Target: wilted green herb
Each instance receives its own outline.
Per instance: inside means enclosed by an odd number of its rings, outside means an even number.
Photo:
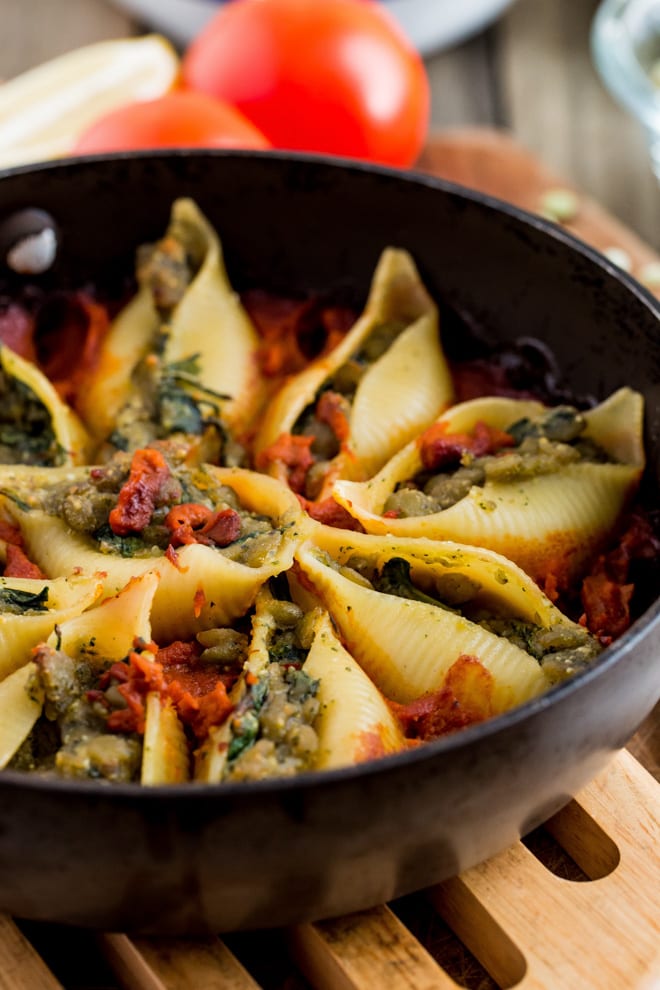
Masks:
[[[93,533],[93,537],[98,541],[98,549],[103,553],[117,553],[124,557],[132,557],[144,554],[146,548],[143,540],[138,536],[121,536],[113,532],[109,524],[106,523]]]
[[[29,611],[47,611],[49,592],[48,587],[44,586],[39,592],[35,593],[20,589],[5,587],[0,587],[0,611],[12,614],[19,614]]]
[[[384,564],[379,575],[373,581],[375,589],[380,592],[431,605],[453,612],[458,612],[439,600],[427,594],[415,586],[410,575],[411,568],[409,562],[401,558],[394,557]]]

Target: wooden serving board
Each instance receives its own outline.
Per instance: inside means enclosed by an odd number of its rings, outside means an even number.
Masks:
[[[196,940],[134,939],[120,933],[98,936],[98,949],[109,966],[113,985],[135,990],[374,990],[489,990],[514,986],[522,990],[645,990],[660,986],[660,785],[660,709],[656,709],[626,750],[616,755],[605,771],[534,835],[476,868],[405,901],[331,921],[307,925],[273,935],[255,933],[246,940],[233,936]],[[440,133],[429,143],[418,168],[480,190],[534,212],[541,212],[547,192],[570,187],[506,135],[490,130],[459,130]],[[632,274],[641,280],[653,273],[648,288],[660,293],[654,270],[660,256],[589,197],[576,190],[577,210],[565,227],[601,251],[620,250]],[[13,920],[0,918],[0,990],[57,990],[63,986]],[[265,979],[264,957],[277,956],[280,970]],[[94,982],[78,978],[66,986],[108,987],[107,977]]]

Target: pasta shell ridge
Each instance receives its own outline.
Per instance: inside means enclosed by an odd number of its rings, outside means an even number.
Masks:
[[[327,613],[322,612],[317,620],[313,642],[302,670],[319,681],[317,697],[320,704],[320,712],[313,724],[320,741],[315,769],[328,769],[355,764],[400,751],[406,744],[402,730],[379,690],[338,639]]]
[[[475,656],[493,677],[493,704],[495,713],[502,712],[533,697],[547,689],[548,683],[538,663],[517,646],[455,613],[416,601],[396,598],[355,583],[321,560],[313,551],[303,548],[299,553],[299,563],[325,604],[349,649],[361,666],[388,699],[401,703],[410,702],[423,694],[440,689],[451,666],[462,655]]]
[[[21,605],[29,614],[22,610],[19,614],[0,611],[0,676],[0,681],[30,659],[30,649],[49,636],[55,626],[64,622],[92,606],[102,592],[102,583],[96,576],[88,577],[74,576],[70,578],[58,578],[53,580],[1,577],[0,582],[0,610],[6,597],[11,598],[16,591],[24,603],[27,596],[33,596],[38,603],[37,610],[31,610],[29,604]]]
[[[51,382],[37,366],[23,358],[4,345],[0,345],[0,362],[5,379],[17,381],[22,393],[22,402],[30,400],[43,406],[50,420],[49,427],[43,426],[38,437],[28,437],[18,444],[20,458],[35,440],[40,443],[31,456],[36,464],[68,466],[87,463],[92,452],[92,440],[79,416],[61,399]],[[52,440],[48,447],[44,446],[48,428],[52,433]],[[13,403],[7,403],[6,398],[3,403],[7,411],[13,407]],[[15,426],[20,430],[20,421]]]
[[[424,390],[425,405],[435,401],[435,391],[440,395],[429,416],[429,420],[438,412],[449,383],[437,337],[437,309],[421,282],[416,266],[407,251],[389,247],[382,252],[373,275],[367,302],[361,315],[344,339],[327,355],[320,357],[299,374],[292,377],[276,394],[269,404],[255,439],[254,451],[257,457],[281,437],[292,432],[297,421],[306,408],[312,404],[324,383],[356,353],[376,327],[391,322],[402,322],[404,326],[427,318],[397,352],[399,356],[409,350],[418,353],[419,337],[429,343],[431,368],[438,371],[438,381],[433,383],[430,399]],[[368,405],[373,387],[368,385],[360,402],[363,406]],[[277,473],[277,466],[270,465],[270,473]],[[383,367],[391,372],[391,360]],[[387,457],[387,453],[378,456],[381,462]],[[364,424],[364,414],[359,419]],[[348,446],[353,444],[350,436]]]
[[[369,477],[417,433],[431,423],[441,410],[449,404],[453,396],[452,380],[440,344],[436,309],[422,316],[401,333],[384,355],[367,370],[357,387],[351,414],[351,444],[361,476]]]
[[[190,779],[190,760],[186,735],[170,698],[163,700],[158,692],[149,692],[146,699],[145,710],[145,729],[143,743],[141,771],[141,784],[151,786],[182,783]]]
[[[257,332],[229,281],[224,262],[221,242],[216,232],[191,199],[182,198],[173,203],[171,224],[189,226],[204,244],[205,252],[202,265],[172,314],[165,347],[166,363],[177,363],[197,355],[200,370],[199,381],[203,388],[231,396],[222,411],[223,419],[234,429],[244,428],[260,403],[261,382],[257,370],[256,356],[259,340]]]
[[[489,548],[517,562],[536,580],[543,583],[550,572],[560,574],[562,583],[569,583],[601,547],[637,488],[643,466],[642,428],[643,406],[641,395],[624,388],[584,415],[588,425],[585,433],[619,462],[613,463],[583,461],[561,465],[555,472],[475,485],[453,505],[439,511],[400,517],[383,515],[388,496],[404,481],[423,469],[418,442],[413,441],[386,464],[369,482],[335,481],[332,496],[372,534],[389,533],[397,537],[451,540]],[[506,429],[513,421],[536,417],[546,409],[538,403],[498,398],[485,398],[463,403],[447,411],[436,422],[447,424],[448,433],[467,433],[481,420],[496,429]]]
[[[44,694],[36,678],[36,665],[31,660],[0,682],[0,769],[4,769],[29,734],[42,711]]]
[[[94,368],[85,379],[85,388],[81,390],[78,403],[83,419],[98,444],[104,441],[113,431],[119,412],[139,390],[132,377],[132,373],[147,353],[159,326],[159,319],[149,289],[143,286],[115,317],[101,344]]]

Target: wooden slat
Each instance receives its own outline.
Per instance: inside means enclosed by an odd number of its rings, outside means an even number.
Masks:
[[[637,903],[650,895],[656,902],[658,909],[657,921],[660,926],[660,788],[654,779],[629,752],[624,751],[568,805],[548,821],[545,826],[574,859],[582,866],[579,844],[590,840],[583,820],[588,816],[617,848],[620,856],[620,865],[613,874],[617,882],[627,886],[630,903]],[[596,835],[591,840],[591,846],[597,845],[598,839]],[[586,863],[582,868],[591,875]]]
[[[156,938],[152,939],[138,938],[132,939],[122,934],[108,934],[100,937],[101,948],[122,986],[128,990],[259,990],[259,986],[219,938],[194,939]]]
[[[545,868],[521,842],[481,865],[431,890],[430,898],[445,920],[502,986],[516,986],[523,990],[555,990],[558,986],[579,990],[619,990],[623,987],[648,987],[660,985],[660,916],[657,903],[660,886],[660,801],[656,782],[629,754],[620,754],[607,770],[581,793],[571,807],[555,816],[550,825],[555,837],[580,856],[579,845],[585,838],[574,833],[582,815],[590,816],[617,847],[620,860],[602,879],[580,883],[561,879]],[[503,945],[514,946],[519,958],[502,953]],[[587,855],[584,861],[594,863],[598,857]],[[520,969],[520,958],[524,959],[524,977]]]
[[[0,915],[0,990],[63,990],[62,986],[47,967],[38,954],[12,921],[4,916]]]
[[[455,990],[458,986],[433,959],[421,944],[386,906],[326,922],[299,926],[290,931],[290,949],[298,965],[315,990],[419,990]]]
[[[653,710],[626,746],[629,751],[654,778],[660,784],[660,702],[658,702]]]

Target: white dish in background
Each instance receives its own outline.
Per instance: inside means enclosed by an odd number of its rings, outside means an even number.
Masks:
[[[381,0],[396,18],[421,53],[425,55],[457,43],[484,28],[494,20],[511,4],[513,0]],[[179,45],[186,45],[222,5],[223,0],[114,0],[115,4],[166,35]]]
[[[458,43],[485,28],[504,12],[514,0],[381,0],[397,19],[423,56]]]

